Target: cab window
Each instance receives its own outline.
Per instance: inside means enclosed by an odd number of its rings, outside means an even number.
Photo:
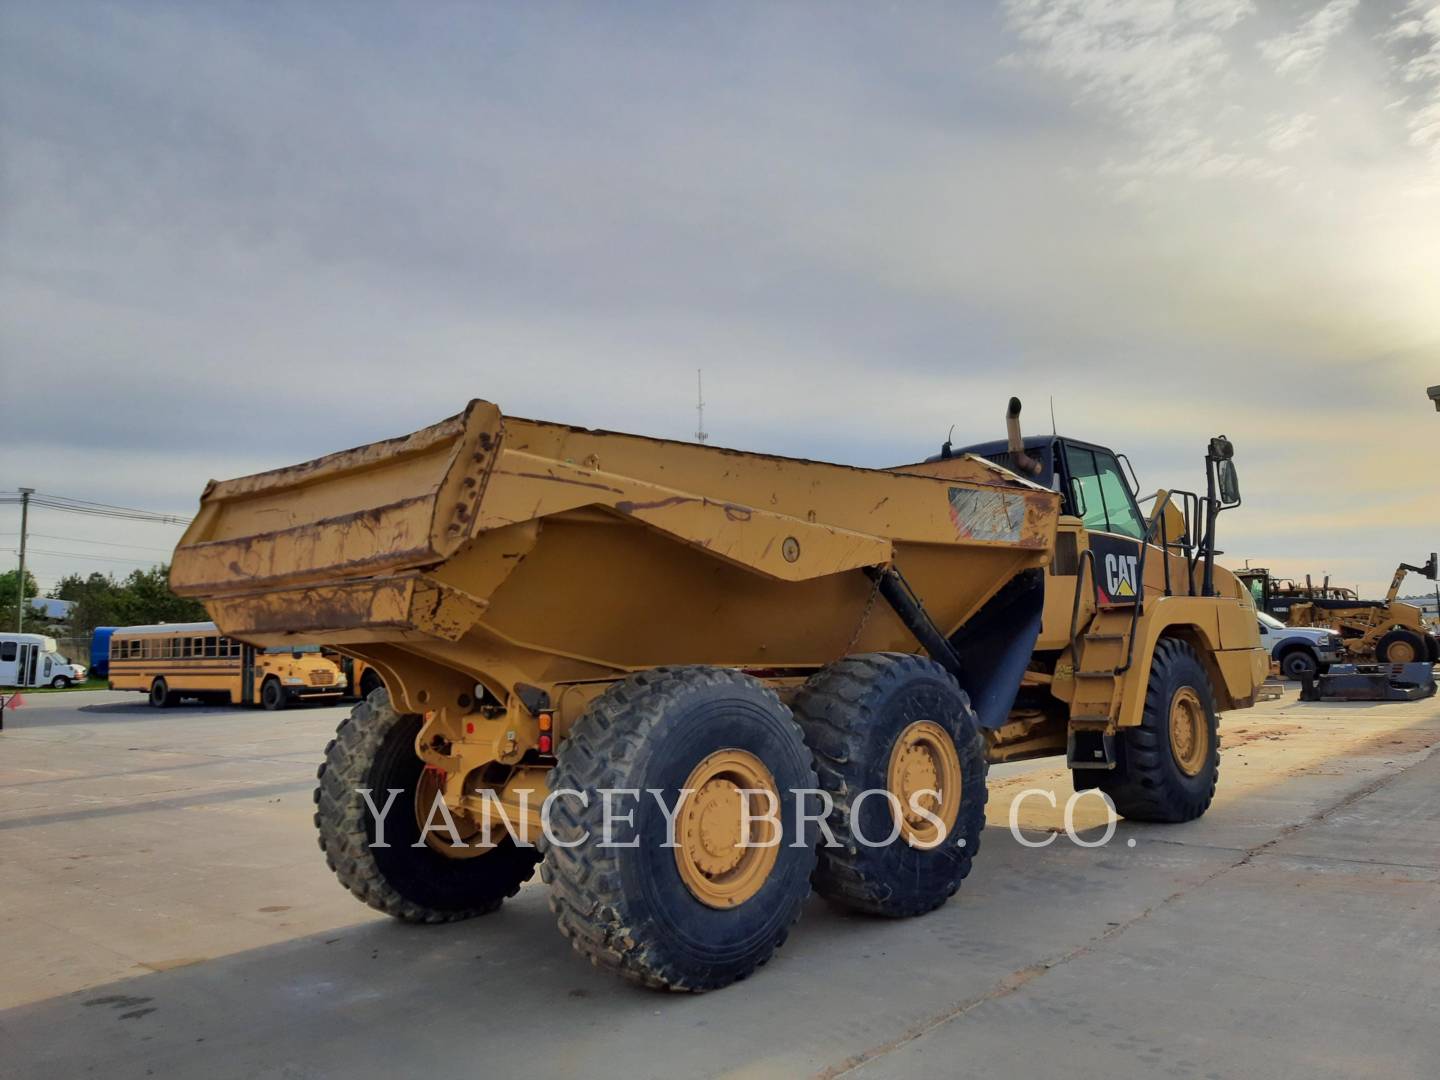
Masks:
[[[1144,523],[1133,500],[1133,496],[1117,461],[1111,454],[1068,445],[1066,453],[1073,485],[1078,491],[1076,495],[1081,505],[1076,507],[1087,529],[1108,532],[1140,540],[1144,535]]]

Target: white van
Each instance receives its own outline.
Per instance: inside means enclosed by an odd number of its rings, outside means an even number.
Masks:
[[[85,680],[86,667],[72,663],[58,652],[55,639],[44,635],[19,633],[0,633],[0,687],[28,688],[49,686],[61,689]]]

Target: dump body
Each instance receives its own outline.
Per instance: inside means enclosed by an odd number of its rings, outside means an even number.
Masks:
[[[915,650],[915,637],[886,605],[873,603],[875,588],[863,568],[897,563],[937,627],[951,634],[1011,579],[1051,561],[1059,497],[979,458],[954,458],[940,476],[854,468],[505,417],[493,404],[476,400],[465,412],[412,435],[338,453],[295,467],[208,485],[199,514],[177,548],[170,579],[178,594],[202,598],[224,632],[263,646],[317,640],[373,663],[406,707],[421,709],[480,684],[503,704],[521,683],[546,689],[664,664],[703,664],[804,673],[855,651]]]

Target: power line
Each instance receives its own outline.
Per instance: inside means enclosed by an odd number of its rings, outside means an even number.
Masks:
[[[141,521],[166,525],[187,526],[191,519],[180,516],[77,499],[40,492],[35,492],[29,500],[31,506],[97,517]],[[13,493],[0,494],[0,505],[20,504],[24,498],[19,492]]]
[[[162,561],[153,559],[131,559],[87,553],[79,553],[36,548],[27,546],[27,556],[35,554],[119,563],[133,565],[156,565]],[[18,548],[9,548],[9,552],[18,554]]]
[[[169,554],[173,552],[173,548],[160,548],[143,545],[121,544],[53,534],[36,533],[32,530],[27,534],[31,537],[39,537],[67,542],[94,545],[136,551],[149,551],[164,554]],[[0,536],[18,536],[18,533],[8,532],[0,532]]]

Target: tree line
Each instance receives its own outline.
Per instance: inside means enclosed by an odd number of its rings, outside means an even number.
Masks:
[[[46,619],[32,609],[25,613],[25,629],[30,632],[54,634],[62,628],[67,639],[88,641],[96,626],[118,626],[208,620],[208,615],[199,601],[177,597],[168,586],[168,565],[162,564],[146,570],[136,570],[121,579],[102,573],[65,575],[49,593],[48,597],[74,602],[69,618],[62,621]],[[0,627],[9,630],[15,628],[19,591],[18,569],[0,573]],[[26,570],[26,597],[37,597],[41,594],[33,575]]]

